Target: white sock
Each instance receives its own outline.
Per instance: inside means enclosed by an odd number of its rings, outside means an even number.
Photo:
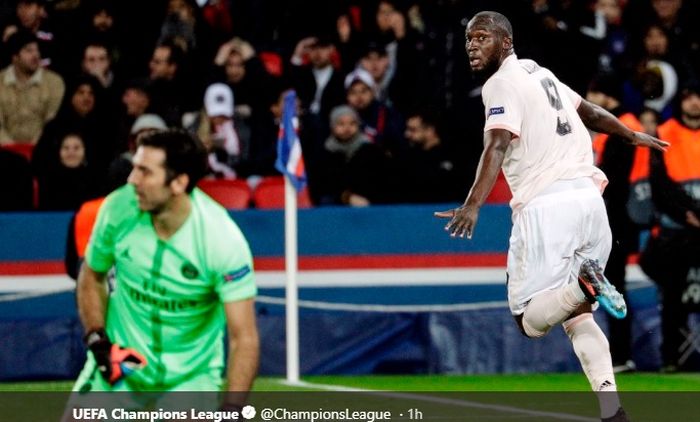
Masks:
[[[601,418],[612,417],[620,407],[620,403],[616,387],[608,341],[604,334],[593,318],[592,313],[585,313],[563,323],[563,326],[573,345],[574,350],[577,356],[593,390],[596,394],[599,402]]]
[[[567,319],[571,314],[575,310],[585,301],[585,296],[579,287],[577,283],[570,283],[557,289],[543,292],[532,298],[528,304],[523,315],[523,327],[526,333],[529,337],[538,338],[543,336],[554,326],[558,325]]]

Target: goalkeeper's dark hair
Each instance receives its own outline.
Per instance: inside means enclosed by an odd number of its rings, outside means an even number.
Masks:
[[[188,193],[192,192],[197,183],[206,173],[208,169],[206,149],[200,140],[194,135],[182,129],[170,129],[154,131],[140,136],[137,142],[139,146],[147,146],[164,150],[166,157],[164,165],[166,170],[167,184],[181,174],[187,174],[189,177],[189,182],[186,189]]]

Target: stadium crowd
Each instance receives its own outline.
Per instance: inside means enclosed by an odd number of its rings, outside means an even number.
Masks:
[[[666,267],[699,266],[688,253],[698,242],[700,207],[700,25],[700,4],[688,0],[234,0],[1,0],[0,5],[1,64],[0,83],[0,210],[75,210],[86,200],[103,195],[126,179],[137,136],[144,131],[180,126],[198,134],[209,150],[210,178],[246,179],[253,189],[261,177],[277,175],[274,165],[283,94],[292,88],[297,92],[300,132],[311,198],[314,205],[339,204],[362,206],[372,204],[461,201],[472,182],[481,149],[484,112],[480,97],[481,82],[471,75],[464,50],[464,30],[470,16],[480,10],[499,10],[512,20],[519,58],[533,58],[586,98],[669,142],[688,146],[674,154],[661,155],[619,151],[600,136],[594,139],[596,158],[611,180],[605,197],[616,243],[607,275],[621,287],[628,255],[637,250],[639,230],[656,225],[659,239],[680,247],[671,264],[652,253],[642,254],[643,268],[664,288],[665,331],[664,362],[670,371],[677,367],[683,353],[677,331],[700,296],[688,296],[686,274]],[[610,326],[622,343],[611,345],[618,366],[630,362],[629,325]],[[682,307],[670,306],[682,298],[696,300]]]
[[[302,143],[313,204],[353,204],[412,202],[444,202],[461,200],[470,184],[479,155],[483,110],[479,97],[480,82],[471,76],[464,54],[464,28],[468,17],[482,8],[496,8],[513,17],[520,56],[532,58],[561,76],[562,80],[583,94],[600,73],[615,78],[602,86],[608,94],[618,90],[621,109],[639,114],[645,106],[653,111],[649,117],[664,121],[673,115],[675,100],[687,83],[697,78],[700,53],[700,37],[690,18],[698,14],[693,2],[679,0],[483,1],[355,0],[335,1],[212,1],[6,0],[0,9],[3,68],[0,90],[0,144],[31,159],[29,168],[15,155],[3,152],[4,190],[11,193],[3,203],[3,209],[75,210],[85,199],[104,194],[128,172],[128,159],[139,131],[165,127],[184,127],[198,134],[210,148],[211,177],[247,179],[253,187],[260,176],[273,175],[282,92],[293,87],[298,95]],[[33,179],[38,184],[37,202],[32,194]]]

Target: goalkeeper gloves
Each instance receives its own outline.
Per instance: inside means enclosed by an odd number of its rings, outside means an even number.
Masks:
[[[97,366],[97,368],[101,375],[110,385],[114,385],[122,379],[135,371],[144,367],[148,363],[143,355],[132,349],[123,347],[112,343],[103,328],[88,332],[84,337],[84,341],[89,350],[93,353]]]

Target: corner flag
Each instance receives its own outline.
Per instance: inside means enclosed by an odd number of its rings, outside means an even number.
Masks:
[[[278,139],[277,157],[275,165],[276,169],[286,175],[297,191],[301,190],[304,186],[306,182],[306,176],[300,140],[298,136],[298,119],[296,116],[296,94],[294,90],[290,90],[285,96],[283,106],[282,119],[279,130]]]

